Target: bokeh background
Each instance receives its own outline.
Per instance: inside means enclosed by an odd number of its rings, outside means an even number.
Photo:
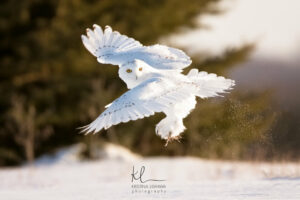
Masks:
[[[106,141],[124,146],[137,153],[146,156],[195,156],[205,158],[233,160],[285,160],[294,161],[300,159],[300,102],[299,77],[300,73],[299,58],[300,37],[299,14],[300,3],[296,0],[285,1],[221,0],[128,0],[124,1],[114,0],[25,0],[1,0],[0,6],[0,166],[19,165],[25,162],[32,162],[41,155],[53,153],[59,148],[82,142],[85,147],[81,153],[83,159],[99,159],[97,151]],[[85,33],[86,27],[91,27],[95,23],[101,26],[110,25],[113,29],[136,39],[145,45],[159,43],[183,49],[192,57],[193,63],[184,73],[193,67],[237,80],[237,87],[223,98],[199,99],[196,109],[184,121],[187,128],[180,143],[174,142],[164,148],[164,141],[155,135],[154,126],[163,118],[162,114],[145,119],[115,126],[96,135],[81,135],[76,128],[90,123],[104,110],[104,106],[127,90],[125,85],[117,76],[118,67],[99,64],[96,60],[82,45],[80,35]]]

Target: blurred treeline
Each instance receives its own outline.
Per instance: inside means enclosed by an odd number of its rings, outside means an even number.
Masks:
[[[82,142],[88,146],[84,155],[93,159],[92,149],[101,145],[104,140],[121,144],[143,155],[192,155],[211,158],[236,159],[275,159],[274,140],[271,130],[276,122],[277,114],[272,110],[269,93],[251,94],[241,94],[234,91],[223,98],[218,98],[198,101],[198,106],[184,122],[188,129],[183,135],[182,143],[173,142],[166,149],[163,141],[154,133],[155,124],[161,120],[163,114],[141,120],[118,125],[96,135],[82,136],[76,128],[90,123],[104,110],[104,106],[126,91],[126,85],[117,77],[118,66],[102,65],[82,46],[80,35],[85,33],[85,29],[95,23],[101,26],[111,25],[114,30],[135,38],[145,45],[157,43],[158,39],[178,31],[183,31],[196,25],[195,18],[205,13],[220,14],[211,4],[218,0],[128,0],[124,1],[114,0],[23,0],[1,0],[0,5],[0,82],[0,165],[9,165],[20,164],[26,160],[30,161],[42,154],[52,152],[59,147]],[[253,46],[247,45],[240,49],[230,49],[220,58],[203,58],[199,55],[194,55],[192,67],[224,75],[232,67],[246,59]]]

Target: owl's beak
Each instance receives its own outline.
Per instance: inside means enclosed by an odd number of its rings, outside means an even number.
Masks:
[[[136,76],[136,81],[138,78],[138,76]]]

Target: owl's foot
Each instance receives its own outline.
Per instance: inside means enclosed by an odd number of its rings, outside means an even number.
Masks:
[[[170,118],[166,117],[157,124],[156,129],[156,134],[160,136],[161,138],[167,140],[171,140],[168,138],[177,138],[185,129],[184,125],[183,124],[182,119],[178,119]]]
[[[178,136],[172,137],[169,136],[166,141],[165,146],[166,148],[170,141],[171,142],[175,140],[180,143],[181,143],[180,139],[183,137],[179,135]]]
[[[175,140],[179,142],[181,138],[180,134],[185,130],[182,119],[178,119],[170,118],[166,117],[157,124],[156,129],[156,134],[160,136],[161,138],[166,140],[166,142],[165,146],[167,146],[169,142],[173,141]]]

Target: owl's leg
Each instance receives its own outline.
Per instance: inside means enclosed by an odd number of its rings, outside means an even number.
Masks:
[[[162,120],[157,124],[156,129],[156,134],[160,136],[163,139],[170,141],[173,139],[179,139],[179,135],[185,130],[185,126],[183,124],[182,118],[176,118],[167,115],[167,117]]]
[[[157,124],[156,129],[156,134],[160,136],[161,138],[166,140],[166,145],[171,141],[175,140],[179,141],[180,137],[181,138],[180,134],[185,130],[185,127],[183,123],[183,120],[190,112],[195,106],[196,105],[196,101],[194,96],[190,97],[186,101],[175,104],[173,107],[165,111],[166,117]]]

